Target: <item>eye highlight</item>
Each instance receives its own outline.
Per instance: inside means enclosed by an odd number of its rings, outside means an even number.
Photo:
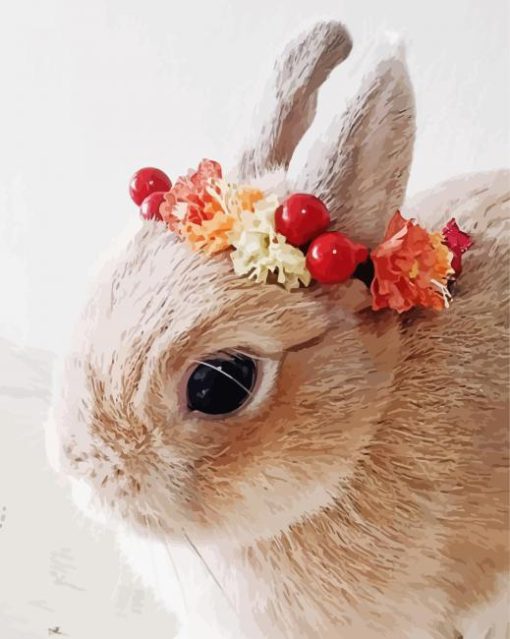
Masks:
[[[189,410],[211,415],[225,415],[233,412],[239,408],[248,400],[255,385],[257,374],[257,367],[253,359],[245,355],[233,355],[221,354],[216,357],[201,361],[191,373],[187,382],[187,403]]]

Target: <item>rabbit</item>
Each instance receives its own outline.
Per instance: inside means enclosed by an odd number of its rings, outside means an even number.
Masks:
[[[120,550],[143,581],[181,621],[181,637],[276,639],[319,637],[323,639],[468,639],[507,636],[508,505],[507,501],[509,172],[504,170],[463,176],[405,202],[415,134],[414,94],[402,51],[398,48],[377,63],[343,116],[311,150],[305,165],[291,176],[288,170],[297,145],[314,118],[319,87],[352,50],[351,36],[341,22],[320,22],[289,44],[275,68],[253,140],[241,153],[231,178],[281,193],[312,192],[328,205],[335,229],[372,248],[381,242],[389,219],[398,208],[433,230],[453,216],[474,239],[448,310],[372,311],[368,286],[357,278],[335,286],[315,285],[290,292],[277,285],[264,285],[236,276],[224,255],[209,257],[193,252],[160,222],[146,221],[102,272],[77,327],[75,340],[67,355],[47,429],[48,453],[57,471],[69,477],[77,504],[90,516],[117,529]],[[256,373],[256,381],[244,404],[230,413],[211,416],[187,409],[186,381],[199,363],[211,357],[241,357]]]

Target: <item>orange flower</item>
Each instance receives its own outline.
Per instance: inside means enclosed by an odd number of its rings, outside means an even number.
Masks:
[[[250,187],[240,187],[237,192],[237,194],[239,205],[238,207],[240,211],[249,211],[253,212],[255,203],[259,201],[264,197],[263,192],[256,188]]]
[[[219,211],[213,218],[204,220],[199,224],[188,221],[183,222],[180,226],[179,231],[182,236],[190,243],[194,250],[198,251],[203,250],[209,254],[214,254],[227,249],[232,245],[229,238],[236,219],[230,214]]]
[[[241,211],[254,211],[254,204],[263,198],[263,193],[255,188],[230,185],[223,181],[221,166],[216,162],[209,160],[202,160],[196,172],[191,172],[188,176],[180,177],[170,191],[166,194],[160,208],[160,213],[170,229],[186,239],[194,250],[203,250],[211,255],[231,247],[230,234]]]
[[[198,222],[192,221],[193,217],[189,216],[179,225],[178,231],[192,246],[196,251],[203,250],[208,254],[212,254],[226,250],[232,246],[231,235],[235,224],[241,211],[253,212],[255,203],[263,198],[263,193],[257,189],[249,187],[240,187],[226,186],[226,193],[219,193],[221,197],[210,204],[218,205],[215,209],[207,203],[203,212],[207,215],[214,210],[212,217],[203,218]],[[225,201],[226,211],[221,206],[220,201]]]
[[[160,207],[160,214],[171,230],[176,230],[178,223],[184,221],[175,215],[175,209],[178,204],[184,205],[179,209],[187,221],[199,224],[204,220],[212,218],[222,208],[217,200],[207,189],[211,188],[218,189],[214,186],[214,180],[222,179],[222,170],[219,163],[205,159],[200,162],[198,169],[187,176],[181,176],[166,195]]]
[[[389,307],[402,313],[415,306],[427,307],[439,310],[447,306],[449,293],[446,286],[449,278],[454,272],[451,265],[452,253],[443,243],[442,233],[430,233],[410,220],[405,220],[398,210],[389,223],[383,243],[371,252],[371,256],[374,267],[374,278],[371,285],[374,311]]]

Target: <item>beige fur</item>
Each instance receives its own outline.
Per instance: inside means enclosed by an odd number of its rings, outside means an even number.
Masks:
[[[71,476],[87,507],[114,517],[127,558],[171,608],[180,610],[191,636],[266,638],[303,637],[455,639],[492,599],[506,596],[500,580],[508,568],[507,454],[509,174],[504,171],[460,178],[403,207],[432,229],[454,216],[474,239],[450,309],[442,313],[417,310],[400,316],[391,311],[372,313],[367,289],[358,281],[335,287],[315,286],[290,293],[276,286],[262,286],[234,276],[227,258],[206,259],[190,251],[159,224],[145,223],[122,255],[102,276],[78,329],[74,352],[70,354],[48,441],[56,443],[59,469]],[[413,95],[401,53],[380,63],[341,122],[312,154],[301,178],[283,189],[310,189],[324,197],[336,215],[336,227],[372,245],[380,241],[387,221],[404,196],[414,137]],[[351,41],[342,24],[328,23],[316,27],[286,51],[295,64],[280,65],[258,144],[241,157],[239,173],[248,178],[287,164],[313,113],[317,88],[334,64],[347,56]],[[183,379],[193,360],[231,347],[259,356],[261,384],[253,402],[230,418],[207,420],[186,413],[183,401]],[[485,624],[499,623],[494,639],[504,638],[505,620],[488,619]],[[302,102],[282,121],[283,104],[296,104],[296,94]]]

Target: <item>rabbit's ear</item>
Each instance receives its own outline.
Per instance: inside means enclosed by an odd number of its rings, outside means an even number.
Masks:
[[[295,187],[300,190],[312,193],[323,199],[329,208],[336,228],[348,234],[355,240],[369,245],[382,241],[388,219],[403,202],[411,163],[415,131],[414,95],[404,59],[403,50],[399,49],[380,61],[372,74],[365,78],[360,92],[351,103],[342,119],[334,123],[327,135],[312,148],[306,165],[296,180]]]
[[[318,24],[289,44],[275,66],[274,73],[258,115],[260,122],[259,127],[255,129],[254,143],[244,151],[238,165],[238,176],[243,179],[256,176],[273,169],[288,166],[295,148],[312,121],[315,114],[318,89],[335,67],[349,55],[352,45],[350,35],[342,24],[337,22],[326,22]]]

